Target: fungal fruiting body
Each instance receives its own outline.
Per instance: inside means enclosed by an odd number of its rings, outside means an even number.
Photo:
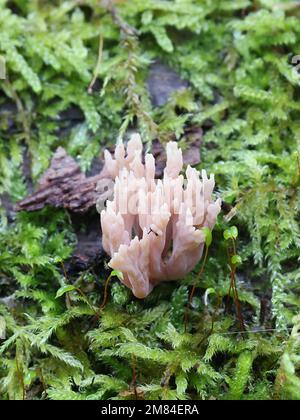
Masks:
[[[139,135],[135,134],[130,138],[126,150],[122,142],[116,146],[114,157],[105,150],[105,167],[111,178],[115,180],[113,200],[106,202],[106,208],[101,211],[101,222],[103,238],[103,248],[111,257],[109,264],[111,268],[123,272],[123,283],[130,288],[136,297],[143,298],[149,294],[155,285],[162,281],[178,280],[182,278],[193,269],[202,256],[205,241],[205,237],[202,229],[206,227],[210,229],[214,227],[216,219],[221,207],[221,200],[213,201],[212,194],[214,187],[214,175],[208,178],[205,171],[200,172],[188,166],[185,173],[186,177],[180,174],[183,167],[182,151],[178,147],[177,142],[169,142],[166,147],[167,159],[163,179],[155,180],[155,160],[152,154],[146,154],[143,164],[143,146]]]

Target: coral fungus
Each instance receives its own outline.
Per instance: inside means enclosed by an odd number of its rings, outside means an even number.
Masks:
[[[131,137],[126,150],[123,143],[117,144],[113,158],[109,152],[105,150],[105,167],[110,176],[115,179],[113,200],[106,203],[106,207],[101,213],[101,222],[103,237],[103,246],[105,250],[111,257],[109,266],[122,272],[124,284],[130,288],[136,297],[143,298],[149,294],[155,285],[162,281],[178,280],[184,276],[193,269],[202,256],[205,239],[202,228],[207,227],[212,230],[220,210],[221,200],[213,201],[212,194],[214,187],[214,178],[212,174],[209,179],[203,169],[201,176],[197,170],[188,166],[185,173],[186,179],[180,173],[183,167],[182,152],[178,147],[176,142],[168,142],[167,147],[167,160],[162,180],[155,180],[155,160],[152,154],[146,154],[143,164],[143,146],[139,135],[135,134]]]

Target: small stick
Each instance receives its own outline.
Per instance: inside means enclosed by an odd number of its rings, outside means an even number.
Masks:
[[[102,311],[106,304],[108,293],[108,288],[109,282],[112,276],[110,275],[112,274],[110,274],[107,279],[105,283],[104,294],[103,302],[102,303],[99,309],[98,313]]]

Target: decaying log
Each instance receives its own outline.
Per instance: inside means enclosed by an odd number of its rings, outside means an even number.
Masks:
[[[37,188],[36,192],[17,203],[16,207],[16,211],[36,211],[41,209],[47,205],[65,208],[73,212],[83,213],[95,206],[96,201],[100,194],[104,192],[107,185],[109,185],[109,181],[106,171],[102,169],[98,175],[87,177],[82,173],[80,168],[74,159],[69,156],[63,148],[59,147],[53,157],[49,168],[41,178]]]

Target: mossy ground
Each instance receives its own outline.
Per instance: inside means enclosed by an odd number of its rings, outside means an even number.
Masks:
[[[300,89],[299,78],[293,57],[300,53],[300,12],[297,2],[272,0],[172,0],[97,1],[93,0],[75,1],[0,0],[0,53],[6,59],[7,79],[1,80],[0,155],[1,224],[0,229],[0,399],[253,399],[300,399],[299,269]],[[94,157],[130,128],[139,129],[149,149],[154,138],[163,142],[175,137],[183,148],[189,148],[188,127],[203,127],[200,167],[215,173],[218,191],[228,205],[215,228],[207,262],[201,278],[196,277],[200,267],[180,282],[160,285],[146,300],[138,301],[113,277],[110,284],[108,300],[103,310],[98,311],[103,299],[105,278],[92,269],[69,278],[65,275],[64,264],[72,253],[76,239],[68,212],[51,208],[35,213],[14,213],[11,205],[28,194],[46,168],[55,149],[61,144],[79,162],[83,170],[88,170]],[[152,107],[146,83],[150,65],[155,59],[169,66],[190,84],[188,89],[175,93],[164,106]],[[242,333],[234,302],[227,297],[233,267],[227,257],[233,242],[224,240],[223,232],[236,224],[239,232],[235,245],[241,260],[235,276],[247,332]],[[191,307],[186,312],[191,286],[198,285]],[[231,220],[223,219],[231,207],[235,215]],[[72,283],[77,289],[60,289]],[[96,82],[88,92],[94,74]]]

